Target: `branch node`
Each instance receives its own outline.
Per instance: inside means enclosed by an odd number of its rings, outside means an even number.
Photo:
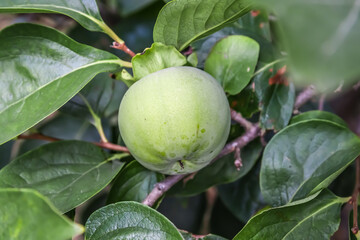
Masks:
[[[160,183],[156,184],[156,186],[159,191],[163,192],[165,188],[164,184]]]
[[[238,172],[239,170],[240,172],[240,170],[243,165],[240,152],[240,148],[238,147],[236,147],[235,150],[235,159],[234,164]]]
[[[123,43],[113,42],[111,46],[110,44],[110,47],[116,49],[123,51],[132,57],[134,57],[136,54],[128,48],[124,42]]]

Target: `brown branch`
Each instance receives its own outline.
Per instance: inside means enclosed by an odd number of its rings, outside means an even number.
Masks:
[[[242,148],[257,137],[259,136],[261,129],[259,126],[259,124],[254,124],[252,127],[241,136],[239,137],[227,144],[225,146],[223,149],[219,154],[212,162],[213,162],[226,155],[230,154],[230,153],[235,151],[236,147]]]
[[[62,141],[64,140],[48,136],[43,135],[38,133],[33,133],[35,134],[26,135],[22,134],[18,136],[18,139],[34,139],[47,141],[51,142]],[[90,142],[93,144],[102,148],[116,151],[125,152],[129,152],[129,151],[126,147],[118,145],[108,142]]]
[[[352,233],[356,235],[357,234],[359,230],[358,223],[358,199],[360,187],[360,158],[359,156],[356,160],[356,180],[354,189],[353,194],[351,200],[350,200],[353,207],[353,226],[351,229]]]
[[[120,50],[124,52],[129,55],[129,56],[134,57],[136,54],[128,48],[125,44],[126,43],[123,43],[113,42],[111,46],[109,47]]]
[[[253,124],[245,119],[241,114],[236,111],[232,109],[230,109],[231,116],[232,120],[236,121],[238,123],[246,129],[250,129],[251,128]]]
[[[298,109],[315,96],[316,91],[314,86],[310,85],[301,92],[300,92],[295,101],[294,108],[294,114],[295,114],[299,113]]]
[[[153,206],[158,199],[167,191],[174,185],[186,176],[186,174],[182,174],[184,175],[175,175],[169,176],[162,181],[156,184],[154,188],[150,193],[145,199],[142,203],[149,206]]]

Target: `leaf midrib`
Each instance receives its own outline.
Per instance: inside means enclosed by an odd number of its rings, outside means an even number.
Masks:
[[[295,230],[297,226],[299,226],[303,223],[310,218],[314,216],[318,213],[324,210],[332,205],[338,204],[343,202],[342,201],[338,199],[335,201],[333,201],[328,204],[325,205],[317,210],[311,214],[307,216],[303,219],[297,224],[293,227],[292,228],[282,239],[283,240],[285,240],[288,235]]]

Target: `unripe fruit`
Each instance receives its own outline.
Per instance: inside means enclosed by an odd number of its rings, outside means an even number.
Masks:
[[[119,126],[121,135],[128,148],[137,161],[147,168],[162,173],[172,175],[190,173],[205,167],[223,148],[227,139],[230,128],[230,112],[227,99],[222,88],[214,78],[202,70],[190,67],[171,67],[148,75],[131,86],[122,99],[119,111]]]

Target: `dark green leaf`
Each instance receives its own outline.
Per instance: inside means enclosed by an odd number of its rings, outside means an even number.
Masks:
[[[291,82],[289,83],[286,77],[282,75],[278,75],[279,78],[275,78],[278,71],[283,65],[283,63],[275,64],[280,60],[274,60],[273,62],[267,63],[261,62],[259,65],[259,69],[254,78],[254,85],[256,94],[259,99],[260,103],[261,110],[260,122],[263,128],[279,130],[287,126],[292,115],[293,110],[293,106],[295,99],[295,90],[294,86]],[[274,77],[275,79],[270,83],[270,79]]]
[[[293,117],[290,122],[290,124],[294,124],[303,121],[318,119],[323,120],[327,120],[338,124],[344,127],[348,127],[347,123],[342,119],[338,116],[334,114],[329,112],[323,111],[313,110],[315,111],[309,111],[298,115]]]
[[[259,9],[261,10],[254,10],[249,13],[248,13],[243,16],[237,21],[233,24],[238,28],[247,30],[266,39],[270,42],[272,40],[271,35],[270,25],[269,22],[268,15],[264,9]]]
[[[295,98],[295,90],[294,86],[291,82],[288,84],[274,84],[269,87],[266,92],[265,98],[263,100],[263,104],[260,119],[261,124],[262,128],[279,130],[287,126],[292,115]]]
[[[76,224],[61,215],[52,205],[48,200],[34,190],[28,189],[0,189],[0,223],[1,221],[0,233],[1,239],[17,239],[38,240],[42,239],[61,240],[66,240],[77,234],[81,234],[83,230],[82,226]]]
[[[246,88],[241,91],[238,95],[230,96],[228,98],[231,108],[237,111],[238,112],[240,112],[243,117],[248,118],[252,117],[253,114],[259,111],[259,104],[258,99],[254,90],[252,86],[254,84],[250,83]]]
[[[224,185],[220,185],[218,188],[219,196],[222,201],[232,214],[238,218],[241,222],[247,222],[251,216],[252,216],[260,209],[265,206],[265,203],[262,196],[260,191],[259,178],[259,167],[254,167],[246,176],[232,183]]]
[[[324,120],[310,120],[290,125],[281,131],[272,138],[266,147],[263,155],[260,178],[260,182],[261,190],[265,199],[270,203],[274,205],[283,205],[291,201],[299,200],[327,187],[360,153],[360,139],[348,129],[335,123]]]
[[[227,240],[227,239],[220,236],[215,235],[211,234],[205,235],[194,235],[186,231],[182,230],[180,230],[180,232],[185,240]]]
[[[103,31],[107,26],[103,21],[98,10],[97,5],[95,0],[73,0],[69,1],[55,0],[26,0],[28,1],[20,0],[2,0],[0,3],[0,13],[60,13],[68,16],[74,19],[78,22],[84,27],[90,30],[95,31]]]
[[[205,71],[209,73],[221,84],[225,91],[232,95],[237,94],[246,87],[252,77],[258,60],[259,52],[259,44],[251,38],[245,36],[235,35],[224,38],[215,45],[209,55],[205,63]]]
[[[142,204],[135,202],[121,202],[106,206],[94,212],[89,218],[86,223],[86,228],[85,235],[87,240],[95,240],[130,239],[134,240],[151,239],[163,239],[182,240],[183,238],[174,225],[166,218],[155,210]]]
[[[253,217],[241,231],[235,236],[234,240],[239,240],[248,239],[255,240],[259,239],[278,240],[309,239],[330,239],[331,235],[337,230],[340,222],[340,212],[342,204],[346,202],[348,199],[339,198],[327,191],[324,191],[314,199],[309,200],[305,202],[303,201],[284,206],[282,207],[265,210]]]
[[[159,14],[154,29],[154,41],[163,43],[167,45],[172,45],[181,51],[187,47],[192,42],[198,39],[206,36],[222,28],[226,24],[234,21],[249,11],[250,5],[247,0],[225,0],[221,1],[215,0],[209,0],[205,1],[201,0],[174,0],[165,5]]]
[[[118,11],[120,15],[125,17],[132,14],[137,12],[157,1],[158,0],[130,0],[132,1],[126,0],[111,0],[110,3],[110,7],[114,8]]]
[[[53,112],[65,103],[79,91],[99,72],[112,71],[118,69],[121,60],[109,53],[95,49],[89,46],[83,45],[75,42],[63,34],[53,29],[33,24],[17,24],[0,31],[0,126],[7,126],[2,131],[0,138],[0,145],[23,132]]]
[[[177,184],[172,188],[170,189],[169,193],[181,196],[185,196],[197,194],[202,192],[212,186],[225,183],[229,183],[234,181],[244,176],[249,172],[256,162],[259,157],[262,150],[262,146],[259,140],[257,140],[252,142],[245,147],[241,151],[241,156],[243,163],[243,167],[238,171],[234,164],[234,157],[232,153],[218,160],[212,164],[200,170],[193,178],[188,180],[185,184],[181,182]]]
[[[177,66],[184,66],[187,62],[186,58],[172,46],[167,46],[163,44],[159,43],[153,43],[150,49],[145,49],[145,53],[138,54],[132,59],[134,78],[137,80],[151,73],[167,68]]]
[[[356,81],[360,73],[360,68],[357,66],[360,61],[360,48],[355,47],[358,43],[360,36],[360,26],[359,15],[360,5],[357,0],[351,0],[335,1],[331,0],[315,1],[294,0],[290,1],[286,0],[257,0],[258,3],[275,13],[279,27],[278,28],[279,37],[282,41],[282,45],[288,53],[289,59],[289,68],[292,72],[295,80],[301,85],[316,84],[318,89],[331,91],[340,85],[342,81],[350,83]]]
[[[102,149],[90,143],[78,141],[64,141],[47,144],[18,157],[0,171],[0,187],[27,188],[32,188],[37,190],[44,195],[48,197],[61,212],[66,212],[74,208],[93,196],[105,187],[118,173],[125,163],[116,161],[112,161]]]
[[[108,203],[113,203],[121,201],[133,201],[142,202],[151,191],[154,187],[156,183],[164,179],[164,177],[162,174],[151,171],[145,168],[136,161],[130,163],[122,170],[112,186],[108,198]]]

